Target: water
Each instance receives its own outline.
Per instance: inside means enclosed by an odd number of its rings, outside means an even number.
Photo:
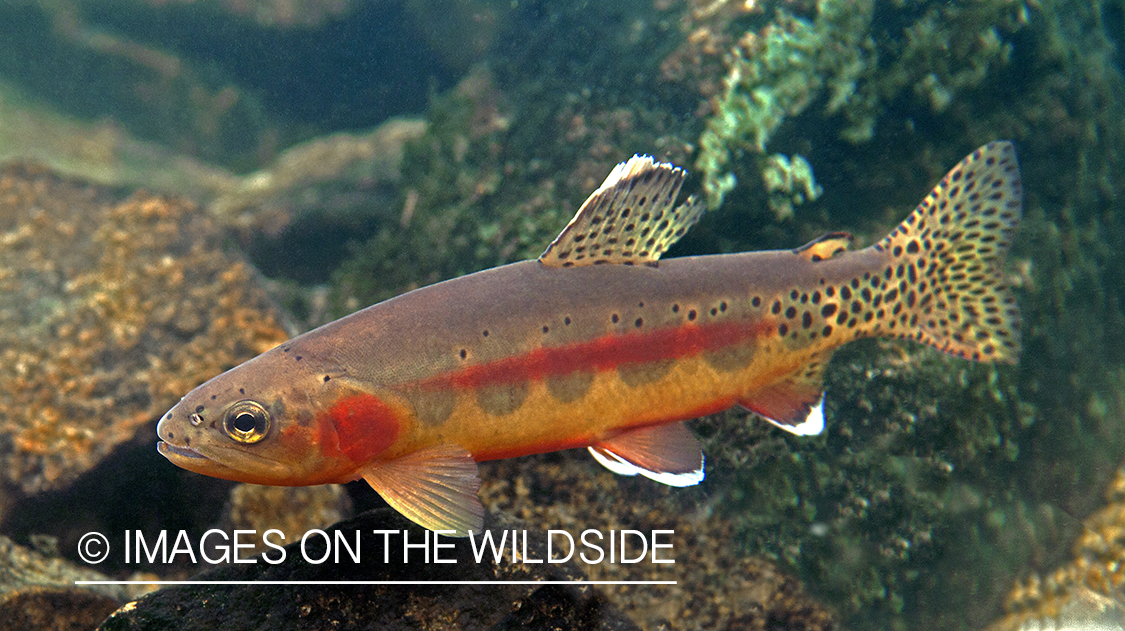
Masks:
[[[109,305],[131,304],[129,296],[185,307],[166,318],[123,319],[124,307],[80,312],[119,355],[78,350],[65,362],[49,344],[82,303],[48,291],[76,277],[113,280],[99,250],[29,262],[17,220],[5,225],[7,318],[43,335],[21,334],[40,372],[9,362],[6,390],[26,394],[49,375],[78,380],[47,403],[61,418],[5,413],[0,449],[7,463],[55,463],[9,466],[0,533],[28,546],[33,534],[56,538],[60,555],[77,563],[77,540],[88,529],[201,532],[230,518],[227,484],[179,471],[153,453],[155,418],[198,380],[254,354],[256,343],[301,331],[411,288],[539,254],[615,163],[639,152],[691,169],[687,189],[706,194],[714,207],[668,256],[795,247],[831,230],[849,230],[865,246],[889,231],[963,155],[992,139],[1014,140],[1023,172],[1026,214],[1005,269],[1023,313],[1023,353],[1018,366],[974,365],[907,342],[857,343],[840,351],[826,373],[828,430],[816,438],[793,438],[735,411],[691,422],[708,456],[708,480],[702,487],[671,491],[645,481],[609,477],[580,452],[483,465],[485,505],[526,518],[532,529],[676,529],[675,567],[586,565],[592,579],[675,577],[679,586],[606,586],[611,600],[644,628],[754,627],[760,611],[813,628],[1005,628],[1004,613],[1052,621],[1051,604],[1117,587],[1114,479],[1121,464],[1125,343],[1121,283],[1125,234],[1116,192],[1121,185],[1123,9],[1118,2],[781,2],[630,0],[614,3],[465,0],[440,3],[30,1],[0,6],[0,157],[38,161],[63,176],[99,185],[90,207],[116,204],[136,187],[191,196],[228,251],[247,258],[269,277],[245,276],[287,309],[249,342],[231,343],[211,368],[199,368],[218,343],[196,337],[213,320],[185,305],[217,304],[234,290],[209,280],[207,298],[188,301],[192,289],[165,280],[150,291],[103,289]],[[98,568],[119,579],[138,569],[169,579],[205,568],[189,564],[128,566],[120,561]],[[56,432],[78,411],[97,408],[97,423]],[[369,490],[349,486],[355,511],[379,504]],[[42,435],[64,436],[50,448],[25,438],[28,422]],[[100,407],[108,392],[130,403],[130,415]],[[109,385],[81,388],[82,378],[122,371]],[[799,156],[812,167],[810,175],[778,168]],[[61,210],[47,209],[42,226],[61,225]],[[133,228],[128,242],[144,246],[143,229]],[[204,234],[192,226],[179,244]]]

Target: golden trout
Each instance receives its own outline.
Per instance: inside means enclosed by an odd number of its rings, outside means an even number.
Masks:
[[[483,527],[476,462],[584,446],[612,471],[684,487],[702,481],[704,461],[700,446],[682,421],[741,404],[786,431],[806,435],[823,431],[823,372],[835,348],[861,337],[890,336],[920,341],[957,356],[978,361],[1016,361],[1019,310],[999,271],[1021,213],[1021,189],[1014,147],[1007,141],[983,146],[958,164],[896,229],[871,247],[851,252],[847,234],[834,232],[797,249],[661,259],[660,255],[699,219],[704,207],[692,198],[676,206],[685,171],[639,156],[617,166],[540,258],[494,268],[405,293],[299,336],[207,382],[188,394],[158,422],[159,451],[179,467],[216,477],[268,485],[309,485],[365,479],[391,506],[425,528],[465,534]]]

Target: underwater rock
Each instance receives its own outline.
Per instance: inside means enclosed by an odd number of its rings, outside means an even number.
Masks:
[[[244,174],[261,167],[282,149],[312,137],[337,131],[369,128],[392,117],[424,110],[429,92],[449,86],[461,71],[448,65],[429,44],[458,47],[449,35],[458,32],[465,37],[481,12],[458,2],[455,10],[440,12],[457,24],[425,22],[401,2],[341,0],[202,0],[164,2],[155,0],[33,0],[0,4],[0,81],[15,83],[27,97],[21,110],[38,119],[41,107],[62,112],[60,129],[28,124],[18,117],[4,120],[28,134],[29,146],[51,145],[66,159],[80,148],[88,154],[76,156],[90,171],[141,171],[151,175],[144,153],[128,139],[149,140],[163,165],[169,152]],[[70,151],[56,140],[82,126],[72,119],[105,121],[90,136],[79,135]],[[474,25],[477,32],[494,32],[502,21],[499,16]],[[34,160],[16,145],[12,148],[22,160]],[[174,168],[166,177],[176,179]],[[477,46],[493,41],[486,37]]]
[[[104,574],[81,568],[60,559],[46,557],[33,550],[17,545],[6,537],[0,536],[0,629],[38,629],[49,630],[91,629],[127,599],[126,592],[118,586],[74,586],[75,580],[107,580]]]
[[[287,339],[272,306],[246,263],[223,252],[221,235],[208,215],[187,202],[138,194],[128,197],[83,183],[67,181],[37,167],[12,166],[0,171],[0,482],[25,494],[60,488],[90,468],[200,382]]]
[[[1005,605],[1006,615],[988,627],[988,631],[1013,631],[1056,628],[1075,629],[1125,629],[1125,502],[1125,468],[1118,469],[1105,495],[1105,505],[1083,521],[1081,531],[1074,543],[1072,560],[1048,573],[1033,573],[1027,578],[1018,582],[1009,593]]]
[[[0,137],[0,162],[28,162],[45,165],[59,174],[111,186],[132,187],[142,186],[150,190],[186,195],[195,199],[210,199],[220,192],[233,189],[240,183],[236,176],[222,169],[171,151],[153,142],[140,140],[110,120],[91,122],[69,116],[35,99],[8,81],[0,80]]]
[[[365,133],[340,133],[314,139],[288,149],[267,167],[239,179],[209,203],[208,208],[219,221],[236,231],[254,263],[267,275],[309,283],[324,282],[346,254],[346,248],[324,246],[368,237],[381,226],[388,224],[396,226],[407,219],[411,204],[401,190],[401,168],[406,144],[422,136],[426,130],[426,122],[417,119],[395,118]]]
[[[298,215],[326,207],[331,210],[343,205],[336,199],[345,194],[336,191],[348,183],[355,187],[363,183],[396,183],[399,178],[405,143],[419,137],[426,131],[426,121],[400,118],[388,121],[369,132],[361,134],[341,133],[315,139],[289,148],[267,167],[244,178],[230,190],[223,193],[210,203],[210,210],[227,224],[258,226],[261,230],[279,231],[279,226],[251,219],[246,214],[261,211]]]
[[[431,629],[435,628],[482,629],[599,629],[607,631],[624,631],[638,629],[597,588],[581,585],[195,585],[170,587],[148,595],[119,609],[98,628],[104,631],[135,631],[173,628],[183,630],[220,628],[299,631],[305,629]],[[192,580],[227,581],[566,581],[585,580],[575,565],[494,562],[489,553],[477,564],[468,539],[442,539],[437,555],[454,563],[423,562],[423,556],[435,550],[410,549],[410,563],[402,562],[404,536],[415,546],[433,535],[388,508],[365,513],[324,531],[334,540],[339,532],[352,544],[358,538],[359,564],[344,551],[339,562],[309,563],[327,553],[323,537],[311,536],[302,554],[300,542],[285,546],[285,559],[276,564],[259,563],[227,566],[199,575]],[[504,529],[523,530],[526,526],[502,517],[487,517],[485,526],[498,538]],[[530,529],[526,558],[545,559],[547,554],[545,539]],[[376,529],[396,531],[391,535],[375,534]],[[267,554],[276,560],[281,553],[271,550]]]
[[[228,532],[238,529],[262,532],[271,529],[277,529],[284,533],[286,541],[294,541],[310,529],[323,528],[352,516],[352,503],[343,485],[332,484],[304,487],[275,487],[242,483],[231,489],[220,528]],[[260,552],[266,549],[263,543],[253,552]]]
[[[1125,631],[1125,604],[1119,596],[1107,596],[1085,587],[1080,586],[1067,590],[1066,595],[1035,610],[1025,612],[1021,615],[1009,615],[995,625],[988,627],[989,631]]]
[[[724,629],[751,631],[831,631],[839,627],[834,614],[810,595],[800,582],[766,557],[748,552],[740,535],[738,522],[720,511],[716,505],[729,500],[729,492],[718,478],[698,487],[674,488],[657,484],[648,479],[617,476],[599,467],[584,449],[481,463],[482,482],[481,499],[487,510],[513,515],[529,524],[528,528],[561,529],[570,532],[634,529],[642,532],[670,530],[674,565],[587,563],[579,557],[573,561],[593,580],[676,580],[676,586],[630,585],[602,585],[607,598],[645,629],[676,631]],[[708,453],[709,476],[715,467]]]

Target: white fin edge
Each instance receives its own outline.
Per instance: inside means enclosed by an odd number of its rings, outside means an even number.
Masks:
[[[625,460],[608,450],[591,446],[588,450],[596,461],[615,474],[626,476],[633,476],[640,475],[666,485],[676,487],[684,487],[696,485],[703,481],[705,475],[702,453],[700,468],[693,471],[682,473],[654,472],[637,466]]]
[[[763,418],[772,424],[786,431],[799,436],[808,436],[819,435],[825,428],[825,419],[823,411],[824,395],[822,394],[820,399],[810,410],[805,420],[796,425],[792,425],[781,423],[763,415]]]
[[[627,161],[616,165],[600,187],[590,195],[564,229],[537,259],[548,267],[574,267],[598,264],[655,265],[662,254],[685,234],[702,216],[707,207],[693,196],[677,206],[676,202],[686,174],[684,170],[669,163],[659,162],[648,156],[635,155]]]
[[[637,154],[633,156],[624,162],[619,163],[613,168],[604,181],[595,192],[599,192],[616,186],[622,179],[659,167],[667,167],[679,171],[683,170],[670,163],[665,163],[655,160],[652,156]]]

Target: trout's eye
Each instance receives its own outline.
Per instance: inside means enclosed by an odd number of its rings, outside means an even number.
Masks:
[[[257,442],[264,438],[268,431],[270,423],[270,414],[261,404],[251,400],[244,400],[234,404],[227,409],[222,427],[229,437],[238,442],[248,444]]]

